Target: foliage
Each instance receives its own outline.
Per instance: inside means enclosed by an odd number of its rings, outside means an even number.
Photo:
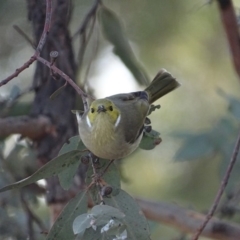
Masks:
[[[183,144],[181,148],[176,152],[175,157],[176,161],[192,161],[206,158],[210,160],[216,155],[220,157],[221,161],[219,168],[219,179],[222,179],[225,173],[230,160],[234,147],[240,122],[240,99],[220,91],[220,93],[228,103],[228,110],[231,114],[227,117],[223,117],[215,124],[213,128],[200,134],[180,132],[173,134],[173,136],[178,138],[183,139]],[[236,165],[235,165],[228,184],[226,188],[227,193],[231,194],[238,189],[239,185],[239,176],[240,158],[238,155],[238,159]]]
[[[112,166],[104,175],[102,181],[104,183],[99,185],[91,179],[93,169],[89,167],[89,172],[87,177],[89,184],[86,190],[80,191],[78,195],[69,202],[63,210],[51,229],[47,237],[48,240],[59,239],[73,239],[74,233],[78,235],[79,239],[86,239],[91,238],[101,229],[99,237],[109,235],[106,239],[126,239],[123,237],[127,236],[127,239],[149,239],[149,233],[147,221],[134,201],[127,193],[120,189],[120,179],[117,167]],[[58,175],[61,186],[65,189],[69,188],[79,164],[82,164],[80,158],[85,155],[86,149],[78,136],[71,138],[68,143],[64,144],[57,157],[53,159],[30,176],[22,180],[6,186],[0,189],[0,193],[9,190],[18,189],[40,180],[51,176]],[[93,202],[97,205],[92,209],[90,213],[87,213],[87,200],[86,193],[90,190]],[[103,188],[106,184],[110,185],[113,189],[112,193],[105,196],[99,191],[99,187]],[[144,142],[148,145],[152,145],[153,138],[145,134]],[[103,169],[108,160],[100,160],[101,169]],[[105,205],[99,205],[99,198],[104,200]]]

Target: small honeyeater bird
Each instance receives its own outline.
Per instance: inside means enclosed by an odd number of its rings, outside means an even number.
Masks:
[[[163,69],[156,75],[156,76],[147,88],[143,91],[132,92],[114,95],[101,99],[94,100],[87,111],[81,116],[77,114],[80,138],[81,138],[84,144],[92,153],[98,157],[110,160],[124,158],[133,152],[139,145],[143,135],[145,120],[148,114],[151,104],[158,99],[178,87],[180,85],[170,73]]]

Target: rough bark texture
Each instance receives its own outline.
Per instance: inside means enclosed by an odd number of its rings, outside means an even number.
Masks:
[[[62,146],[70,137],[78,134],[75,117],[71,112],[75,105],[76,98],[76,94],[73,88],[68,84],[61,93],[53,101],[49,98],[58,88],[64,85],[65,81],[58,76],[54,77],[47,67],[38,62],[36,66],[33,82],[35,89],[35,97],[32,108],[31,115],[36,116],[42,115],[50,118],[52,123],[56,129],[56,136],[48,135],[37,143],[38,160],[42,166],[44,164],[56,156]],[[61,0],[54,0],[52,7],[52,19],[51,28],[41,54],[43,58],[50,60],[50,51],[58,51],[59,55],[55,62],[56,66],[73,79],[75,79],[76,65],[75,67],[74,57],[70,35],[68,29],[68,25],[71,14],[71,1]],[[33,0],[27,0],[28,8],[28,18],[32,23],[35,42],[38,43],[43,30],[45,18],[45,1]],[[54,209],[54,205],[58,205],[57,209],[59,208],[59,203],[63,205],[74,195],[79,186],[75,185],[70,191],[64,191],[59,184],[57,178],[52,178],[47,180],[48,193],[47,196],[47,201]],[[58,210],[50,209],[53,214],[52,218],[58,215],[59,210]]]

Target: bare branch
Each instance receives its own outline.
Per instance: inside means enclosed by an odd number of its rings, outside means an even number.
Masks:
[[[58,68],[54,65],[53,65],[48,61],[39,56],[38,55],[37,60],[45,65],[56,73],[58,74],[68,82],[76,91],[82,98],[84,105],[85,112],[88,109],[87,102],[86,98],[88,97],[92,99],[94,98],[90,96],[85,93],[71,78]]]
[[[36,61],[36,57],[34,54],[28,61],[23,64],[20,68],[16,69],[14,73],[9,76],[5,79],[0,82],[0,87],[6,84],[11,80],[16,77],[23,71],[27,68],[35,61]]]
[[[46,41],[46,38],[49,32],[50,28],[51,21],[52,9],[52,0],[46,0],[46,14],[45,18],[44,29],[40,39],[38,45],[36,49],[36,53],[37,51],[40,55],[40,53]]]
[[[34,50],[36,46],[35,46],[33,42],[30,38],[19,26],[15,25],[13,25],[13,28],[27,41],[33,48]]]
[[[192,238],[192,240],[197,240],[200,235],[212,217],[218,205],[222,195],[228,182],[231,172],[235,163],[236,162],[239,151],[240,145],[240,131],[235,145],[231,159],[225,174],[220,187],[214,201],[212,206],[207,215],[204,221],[201,225],[200,227]],[[239,233],[238,238],[239,240],[240,235]]]
[[[229,46],[231,51],[233,64],[238,75],[240,78],[240,43],[239,39],[240,39],[238,26],[234,8],[231,0],[217,0],[221,17],[223,26],[228,40]]]
[[[56,131],[55,128],[47,117],[43,116],[38,116],[37,118],[33,118],[28,116],[21,116],[17,117],[9,117],[0,119],[0,137],[5,137],[10,135],[11,134],[20,134],[24,137],[27,137],[33,140],[37,140],[42,138],[43,137],[48,134],[56,135]]]
[[[233,5],[231,0],[217,0],[222,20],[223,25],[227,36],[228,41],[232,56],[232,60],[236,71],[240,79],[240,43],[239,39],[240,39],[237,21]],[[236,161],[239,150],[240,144],[240,133],[239,133],[233,153],[229,164],[218,192],[212,206],[207,215],[204,221],[198,229],[192,238],[192,240],[197,240],[203,230],[206,226],[216,210],[229,178],[233,167]]]
[[[51,16],[51,8],[52,10],[51,4],[52,4],[51,0],[46,0],[46,16],[45,20],[44,29],[41,37],[36,50],[33,56],[19,68],[15,70],[16,71],[5,79],[0,82],[0,87],[6,84],[11,80],[16,77],[23,71],[27,68],[35,61],[36,61],[37,55],[38,57],[46,41],[46,37],[48,33],[50,28]]]
[[[174,204],[159,202],[154,202],[147,200],[137,198],[136,200],[140,206],[145,216],[149,219],[158,222],[166,224],[179,230],[186,233],[193,233],[196,229],[202,222],[206,216],[200,213],[189,210],[178,206]],[[202,232],[202,236],[207,237],[212,239],[223,240],[239,240],[240,232],[240,228],[237,224],[229,223],[225,221],[220,220],[216,218],[212,218],[209,223],[206,227]]]

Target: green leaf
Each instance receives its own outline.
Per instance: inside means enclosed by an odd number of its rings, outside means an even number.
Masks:
[[[85,214],[87,213],[81,215],[77,217],[76,217],[73,223],[73,230],[74,234],[82,234],[84,233],[86,229],[91,227],[91,223],[92,219],[89,216],[89,214]]]
[[[154,105],[152,104],[149,110],[148,115],[149,115],[154,111],[161,108],[161,106],[159,105]]]
[[[140,143],[139,147],[142,149],[147,150],[151,150],[155,148],[156,146],[160,144],[162,140],[161,139],[159,136],[160,136],[160,132],[159,134],[158,132],[154,130],[150,130],[152,131],[148,133],[149,132],[144,132],[143,137]]]
[[[218,89],[218,94],[227,100],[229,104],[228,109],[233,115],[233,116],[239,120],[240,120],[240,99],[237,98],[229,94],[228,94],[221,89]]]
[[[80,161],[77,161],[72,164],[71,164],[66,168],[58,174],[58,179],[59,177],[60,184],[64,190],[68,190],[72,184],[73,179],[80,163]],[[61,149],[58,155],[63,154],[71,151],[78,150],[83,152],[86,148],[80,140],[79,136],[76,136],[69,139],[69,143],[65,143]],[[79,155],[79,160],[81,156],[82,155]]]
[[[150,238],[150,234],[148,225],[147,221],[140,208],[132,197],[124,191],[120,190],[119,194],[115,196],[111,196],[110,198],[106,198],[105,201],[106,205],[113,206],[113,207],[118,209],[123,213],[126,215],[121,221],[126,227],[127,233],[127,239],[130,240],[149,240]]]
[[[79,161],[79,158],[82,153],[82,152],[78,150],[74,150],[61,155],[53,159],[38,170],[35,173],[28,177],[22,180],[6,186],[0,189],[0,192],[3,192],[9,190],[21,188],[25,186],[35,182],[41,179],[48,178],[48,177],[56,175],[78,161]]]
[[[94,206],[89,214],[83,214],[79,216],[74,220],[73,225],[73,230],[75,234],[82,234],[84,233],[86,229],[90,228],[91,226],[97,228],[98,226],[102,226],[108,224],[111,219],[121,219],[125,217],[125,215],[117,209],[110,206],[104,205],[97,205],[95,206]]]
[[[59,96],[62,91],[64,90],[67,85],[67,81],[63,86],[59,87],[50,97],[51,100],[53,100],[58,96]]]
[[[175,155],[175,159],[178,161],[196,160],[197,159],[209,156],[211,154],[214,152],[214,147],[209,139],[209,135],[207,134],[202,134],[198,135],[193,135],[185,140],[185,141],[183,145],[177,152]]]
[[[20,93],[20,88],[16,85],[14,85],[11,89],[9,96],[10,99],[15,99]]]
[[[64,208],[58,217],[47,236],[46,240],[65,240],[69,239],[70,240],[74,239],[74,235],[72,227],[73,222],[75,218],[81,214],[86,213],[87,211],[87,196],[85,190],[84,192],[80,192],[72,199],[68,202],[68,203]]]
[[[99,227],[97,230],[92,229],[94,228],[90,228],[86,230],[83,236],[79,235],[77,236],[76,240],[113,240],[113,237],[109,236],[108,236],[105,234],[101,234],[100,229]]]
[[[98,226],[106,224],[112,219],[121,219],[125,217],[125,214],[120,211],[119,209],[106,205],[97,205],[92,208],[91,212],[96,220],[95,221],[95,225]]]
[[[80,137],[77,135],[78,136],[71,137],[68,141],[68,142],[63,145],[58,154],[58,156],[73,150],[84,150],[82,149],[78,149],[78,146],[80,141]]]
[[[140,84],[148,85],[150,81],[140,64],[137,60],[127,39],[123,30],[122,23],[121,23],[119,18],[118,17],[114,12],[102,5],[99,9],[98,13],[100,24],[101,22],[102,31],[107,40],[113,44],[115,54],[119,56],[120,58],[136,79]]]

